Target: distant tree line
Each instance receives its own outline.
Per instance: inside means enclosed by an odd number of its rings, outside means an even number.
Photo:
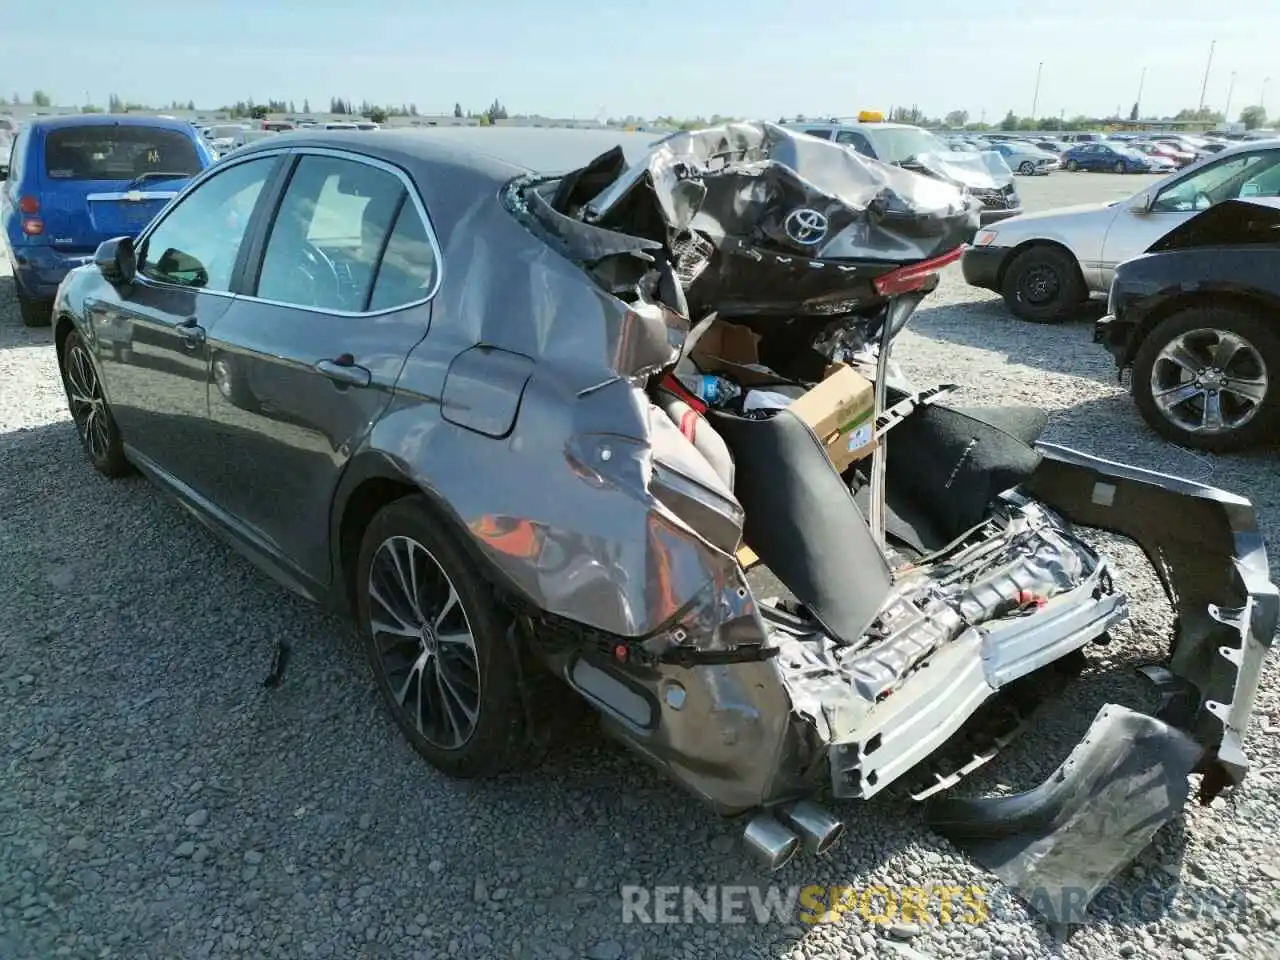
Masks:
[[[974,123],[968,110],[953,110],[939,118],[930,118],[916,106],[895,106],[888,112],[887,119],[926,127],[979,132],[996,129],[1007,131],[1068,131],[1092,129],[1100,124],[1139,120],[1139,105],[1135,102],[1126,116],[1094,117],[1079,115],[1071,117],[1019,117],[1012,109],[996,124],[987,124],[985,117]],[[417,104],[383,105],[331,96],[328,109],[330,114],[359,116],[381,124],[391,117],[418,117]],[[300,112],[292,100],[269,99],[260,103],[251,98],[220,107],[219,111],[238,118],[264,118],[271,114],[308,114],[312,112],[309,100],[304,100]],[[607,120],[610,125],[653,125],[676,129],[695,129],[729,122],[738,118],[716,115],[681,118],[666,115],[648,120],[632,115]],[[475,119],[482,125],[509,118],[510,114],[500,99],[495,98],[486,109],[476,113],[455,102],[453,117]],[[1206,123],[1222,123],[1225,119],[1224,113],[1210,109],[1184,108],[1171,117],[1141,117],[1146,121],[1198,121]],[[0,105],[53,107],[52,98],[45,90],[35,89],[25,103],[16,91],[9,100],[0,96]],[[1262,105],[1249,105],[1242,109],[1238,119],[1249,131],[1263,127],[1269,118]],[[113,113],[153,110],[151,106],[126,100],[113,92],[108,98],[107,111]],[[196,111],[194,100],[169,102],[167,109]],[[102,107],[89,103],[80,107],[83,113],[102,113]],[[804,122],[805,117],[800,115],[792,119]]]

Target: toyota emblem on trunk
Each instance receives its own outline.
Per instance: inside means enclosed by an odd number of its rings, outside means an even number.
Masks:
[[[790,213],[784,222],[784,230],[789,238],[801,245],[810,246],[820,243],[828,232],[828,220],[826,216],[812,208],[800,208]]]

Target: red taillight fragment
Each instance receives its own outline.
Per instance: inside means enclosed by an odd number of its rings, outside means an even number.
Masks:
[[[20,198],[18,206],[20,211],[25,214],[34,214],[39,212],[40,208],[39,199],[32,195],[25,195]]]
[[[895,296],[914,291],[924,286],[931,277],[960,258],[964,249],[963,245],[935,258],[907,265],[889,272],[875,279],[873,285],[877,293],[882,296]]]
[[[41,218],[34,217],[25,217],[21,222],[21,228],[24,234],[31,236],[35,236],[42,235],[44,231],[44,224]]]

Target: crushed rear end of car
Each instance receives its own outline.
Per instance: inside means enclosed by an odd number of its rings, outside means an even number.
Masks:
[[[1039,441],[1045,418],[1036,411],[983,411],[945,405],[951,385],[917,389],[892,364],[891,343],[979,224],[981,209],[970,194],[944,181],[866,159],[842,147],[762,123],[730,125],[668,137],[631,167],[617,150],[564,177],[519,179],[505,191],[509,211],[607,290],[615,376],[576,391],[576,419],[588,425],[563,451],[576,483],[620,493],[598,534],[566,543],[555,569],[506,564],[541,600],[521,611],[527,637],[546,663],[599,710],[609,731],[724,814],[748,815],[743,838],[766,866],[776,869],[803,847],[822,853],[839,837],[840,821],[815,798],[870,799],[924,764],[980,714],[1047,677],[1127,616],[1127,600],[1078,528],[1105,529],[1133,539],[1150,558],[1178,614],[1167,660],[1148,671],[1166,696],[1155,717],[1109,705],[1059,775],[1019,799],[942,800],[963,773],[990,759],[1006,735],[924,790],[932,820],[1020,890],[1053,888],[1084,904],[1177,812],[1187,791],[1154,787],[1202,773],[1202,798],[1240,782],[1249,766],[1242,745],[1277,616],[1277,598],[1250,503],[1223,491],[1113,463]],[[857,459],[839,459],[826,435],[786,404],[767,409],[696,395],[701,378],[742,376],[741,391],[814,390],[849,369],[872,386],[875,411]],[[755,342],[755,360],[698,367],[699,343],[732,334]],[[777,601],[759,595],[744,544],[789,594]],[[626,513],[642,543],[612,543]],[[1117,796],[1140,798],[1116,814]]]

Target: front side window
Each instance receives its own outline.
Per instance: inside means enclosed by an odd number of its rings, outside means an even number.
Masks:
[[[145,175],[171,174],[175,177],[189,177],[202,171],[205,166],[193,140],[182,132],[173,129],[124,124],[120,125],[72,125],[48,131],[45,137],[45,177],[55,181],[99,180],[130,181]]]
[[[1259,182],[1266,183],[1280,161],[1280,150],[1242,153],[1216,162],[1167,187],[1157,197],[1151,209],[1162,212],[1186,212],[1206,209],[1214,204],[1241,196],[1246,184]],[[1244,194],[1252,193],[1252,188]]]
[[[325,156],[303,156],[294,171],[271,230],[259,278],[257,296],[280,303],[340,312],[360,312],[366,309],[376,267],[393,224],[407,195],[401,180],[392,173],[357,160]]]
[[[199,185],[165,216],[143,243],[139,272],[152,280],[213,291],[229,292],[234,268],[254,207],[277,161],[276,157],[263,157],[229,167]]]

